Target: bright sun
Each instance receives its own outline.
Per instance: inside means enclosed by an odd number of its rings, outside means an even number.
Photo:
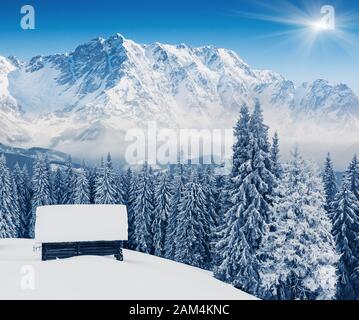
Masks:
[[[330,26],[327,22],[320,20],[322,21],[318,21],[314,23],[313,22],[313,26],[316,30],[321,31],[326,31],[331,30]]]

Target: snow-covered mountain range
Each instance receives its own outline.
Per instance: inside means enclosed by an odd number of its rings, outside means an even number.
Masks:
[[[73,52],[32,58],[29,62],[22,62],[13,57],[8,58],[0,57],[0,138],[2,143],[20,146],[34,146],[49,147],[79,155],[92,153],[98,157],[101,152],[121,148],[120,143],[126,129],[143,125],[150,120],[156,120],[159,126],[171,128],[231,128],[237,119],[239,108],[244,102],[252,107],[256,98],[262,103],[267,123],[281,134],[284,145],[299,142],[317,150],[316,144],[327,145],[326,149],[341,152],[359,151],[359,99],[346,84],[332,84],[322,79],[297,86],[291,81],[272,71],[251,69],[234,51],[208,46],[195,48],[182,44],[176,46],[157,43],[142,46],[117,34],[107,39],[97,38],[77,47]]]

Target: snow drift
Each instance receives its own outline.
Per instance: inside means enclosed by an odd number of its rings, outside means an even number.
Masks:
[[[0,267],[2,271],[0,275],[0,299],[96,299],[173,300],[198,300],[202,299],[225,300],[251,300],[256,298],[232,287],[213,278],[211,273],[203,270],[153,256],[131,251],[124,250],[124,261],[120,263],[112,258],[108,257],[92,257],[88,256],[45,262],[40,262],[40,252],[33,252],[34,241],[30,240],[15,240],[0,240]],[[33,270],[35,290],[23,290],[21,286],[22,280],[28,270]]]

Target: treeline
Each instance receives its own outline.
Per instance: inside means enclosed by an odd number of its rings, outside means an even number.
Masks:
[[[298,150],[294,150],[290,161],[284,164],[280,162],[279,138],[277,133],[270,144],[268,136],[268,127],[264,124],[261,109],[258,103],[252,115],[246,106],[241,108],[239,119],[234,129],[235,139],[232,171],[229,176],[217,175],[215,166],[209,165],[178,164],[163,170],[155,170],[145,163],[140,170],[121,170],[114,167],[110,154],[97,168],[87,168],[84,163],[81,169],[74,169],[70,158],[65,167],[51,170],[47,157],[39,156],[34,163],[33,176],[29,177],[27,170],[16,165],[12,172],[6,167],[5,158],[0,157],[0,238],[34,237],[35,213],[37,206],[59,204],[123,204],[127,206],[129,218],[129,240],[125,245],[130,249],[155,255],[209,270],[213,270],[215,277],[245,291],[265,299],[357,299],[359,295],[359,163],[355,155],[340,185],[337,181],[329,154],[326,160],[324,171],[320,173],[314,163],[303,159]]]
[[[86,167],[84,163],[80,169],[74,169],[70,157],[64,167],[51,170],[49,161],[46,156],[39,156],[34,163],[32,178],[30,180],[26,167],[21,168],[17,164],[12,173],[6,166],[5,157],[0,157],[0,174],[3,181],[1,203],[1,217],[0,234],[2,238],[35,237],[36,208],[40,206],[68,204],[122,204],[127,206],[129,219],[129,239],[125,246],[131,249],[175,260],[192,265],[208,269],[212,268],[212,240],[215,229],[220,223],[217,214],[218,209],[216,202],[219,195],[217,186],[225,177],[215,177],[214,167],[210,165],[188,165],[179,164],[171,167],[167,170],[155,170],[146,163],[137,171],[131,169],[125,170],[115,169],[109,153],[107,159],[95,168]]]

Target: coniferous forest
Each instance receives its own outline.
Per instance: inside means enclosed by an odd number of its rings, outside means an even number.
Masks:
[[[253,295],[265,299],[281,300],[306,299],[359,299],[359,160],[354,156],[342,180],[338,182],[329,153],[324,162],[323,170],[319,170],[315,163],[303,158],[299,150],[294,148],[289,162],[282,163],[280,159],[280,138],[276,133],[272,139],[268,135],[268,128],[264,123],[261,107],[257,104],[252,114],[246,106],[241,107],[239,118],[234,129],[233,163],[230,175],[220,175],[215,165],[198,165],[178,163],[167,168],[155,169],[145,163],[140,170],[132,168],[121,169],[113,163],[110,154],[96,167],[88,167],[83,163],[81,169],[75,169],[70,157],[65,167],[52,168],[46,156],[39,156],[36,160],[30,177],[27,168],[17,165],[11,170],[7,167],[5,157],[0,156],[0,238],[34,238],[35,214],[37,206],[63,204],[123,204],[127,206],[129,219],[129,239],[125,246],[129,249],[151,254],[212,271],[215,277]]]

